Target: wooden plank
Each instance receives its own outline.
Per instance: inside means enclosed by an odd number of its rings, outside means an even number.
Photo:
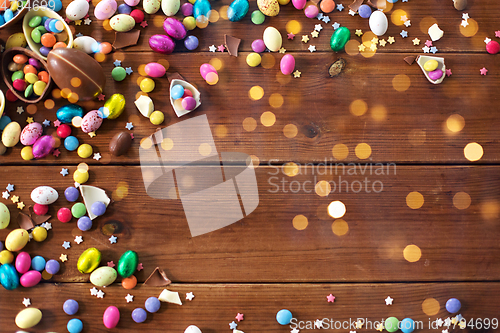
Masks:
[[[166,121],[160,126],[154,126],[137,111],[133,103],[139,88],[135,83],[139,77],[137,69],[141,58],[139,53],[125,53],[122,65],[131,67],[136,71],[123,82],[114,82],[110,76],[112,58],[102,64],[107,77],[106,96],[116,93],[126,94],[127,105],[124,113],[116,120],[105,120],[96,137],[91,138],[77,129],[72,130],[82,143],[90,143],[103,157],[102,161],[84,160],[89,164],[115,163],[126,164],[138,164],[138,146],[141,139],[153,133],[157,128],[177,123],[191,117],[206,114],[219,151],[238,151],[257,156],[264,165],[269,161],[283,162],[293,160],[303,163],[310,162],[335,161],[332,154],[333,146],[340,143],[347,145],[349,152],[346,161],[356,161],[355,148],[360,142],[371,145],[372,161],[386,161],[420,163],[468,163],[462,150],[469,142],[478,142],[483,146],[484,154],[481,163],[498,163],[500,152],[496,142],[500,139],[498,118],[491,111],[495,105],[499,75],[493,70],[485,77],[478,74],[481,67],[494,68],[494,57],[487,55],[470,56],[461,54],[447,55],[446,62],[454,74],[438,86],[428,83],[417,65],[409,66],[403,61],[403,55],[388,54],[383,57],[366,59],[360,56],[348,58],[346,72],[335,78],[328,77],[327,69],[336,57],[333,53],[305,54],[297,57],[297,69],[302,70],[302,77],[284,82],[277,79],[279,57],[275,54],[276,62],[272,69],[250,68],[244,63],[244,54],[238,58],[216,56],[224,62],[220,73],[220,82],[214,86],[208,86],[199,75],[198,65],[213,59],[213,54],[197,54],[192,57],[176,54],[168,57],[171,67],[169,71],[178,71],[188,80],[198,86],[202,97],[202,106],[192,114],[181,118],[175,116],[169,102],[167,90],[168,82],[165,78],[156,79],[156,90],[150,94],[157,109],[166,113]],[[73,152],[60,148],[60,158],[50,157],[37,161],[24,162],[20,157],[21,144],[0,157],[1,164],[24,164],[79,163],[83,161]],[[127,156],[113,158],[108,152],[108,144],[113,135],[124,129],[128,121],[133,122],[135,141]],[[35,121],[55,120],[55,110],[68,102],[60,98],[53,109],[47,110],[41,102],[37,106],[39,111],[33,115]],[[461,132],[453,134],[446,127],[447,117],[456,113],[463,117],[465,126]],[[16,111],[21,102],[7,105],[6,114],[24,126],[29,115],[25,112],[19,116]],[[411,83],[409,89],[403,92],[395,91],[392,81],[398,75],[406,75]],[[365,101],[367,110],[361,117],[350,113],[350,104],[356,100]],[[250,88],[257,85],[264,89],[263,99],[253,101],[247,96]],[[275,124],[269,127],[263,126],[260,120],[262,113],[272,111],[276,118]],[[281,94],[284,102],[280,108],[272,108],[268,102],[272,94]],[[297,135],[293,138],[285,137],[283,130],[288,123],[297,127]],[[99,109],[103,101],[80,103],[86,110]],[[249,132],[242,125],[246,118],[254,118],[256,129]],[[165,58],[156,53],[143,62]],[[52,125],[45,133],[55,133]],[[381,111],[377,112],[377,106],[386,111]]]
[[[163,332],[167,326],[169,331],[182,332],[190,325],[196,325],[205,333],[226,331],[238,312],[244,314],[244,320],[238,323],[238,329],[247,332],[289,332],[295,325],[280,326],[274,317],[281,308],[289,309],[295,318],[297,327],[304,327],[319,319],[330,325],[344,325],[343,331],[357,330],[350,324],[362,319],[367,323],[361,328],[375,333],[374,324],[393,315],[399,319],[411,318],[423,326],[422,331],[437,330],[428,327],[439,318],[443,320],[455,316],[448,313],[445,308],[446,301],[454,296],[462,302],[461,315],[469,322],[472,318],[474,323],[486,323],[485,319],[489,317],[490,329],[492,321],[498,325],[498,315],[500,284],[494,283],[360,284],[246,284],[242,285],[198,284],[172,284],[168,289],[179,292],[183,302],[182,306],[163,303],[159,311],[153,314],[148,313],[148,318],[144,324],[132,322],[131,313],[136,307],[144,307],[144,301],[149,297],[158,296],[162,289],[142,286],[127,291],[117,284],[104,289],[105,295],[102,300],[90,295],[91,284],[70,283],[54,285],[45,284],[29,289],[20,289],[2,292],[7,296],[0,299],[2,330],[16,331],[14,320],[16,313],[24,308],[23,299],[29,296],[33,307],[40,308],[43,314],[41,323],[29,332],[64,331],[68,320],[72,318],[82,319],[85,332],[103,331],[102,315],[107,306],[113,305],[119,308],[121,317],[117,328],[121,332],[135,332],[141,328],[151,332]],[[80,306],[79,312],[73,316],[65,315],[61,306],[68,297],[77,300]],[[430,308],[423,305],[424,300],[434,299],[438,306],[431,316],[426,314]],[[393,305],[386,306],[384,300],[388,295],[394,299]],[[192,291],[196,298],[187,302],[184,295]],[[134,296],[134,301],[127,304],[124,298],[129,293]],[[334,303],[328,303],[326,297],[330,293],[336,297]],[[450,331],[459,331],[458,326],[452,327]],[[463,332],[473,332],[468,326]]]
[[[416,3],[396,3],[387,15],[389,20],[389,28],[384,38],[391,36],[395,37],[396,43],[379,48],[381,53],[402,52],[422,53],[423,44],[429,37],[427,30],[430,25],[437,21],[440,28],[445,31],[444,37],[435,43],[440,52],[485,52],[485,45],[483,41],[486,37],[494,38],[494,31],[498,30],[497,20],[494,14],[500,7],[496,2],[484,6],[477,1],[470,0],[467,8],[462,12],[456,11],[451,2],[438,2],[430,0],[423,0]],[[280,13],[277,17],[267,18],[264,24],[257,26],[251,23],[250,16],[252,11],[257,10],[256,1],[251,1],[249,13],[241,22],[231,22],[222,18],[203,29],[198,28],[188,33],[198,37],[200,45],[197,51],[208,52],[210,45],[220,45],[224,43],[224,34],[229,34],[243,40],[239,50],[250,51],[252,41],[261,38],[264,30],[267,26],[274,26],[281,32],[284,39],[283,46],[290,51],[300,51],[307,52],[309,44],[315,45],[317,50],[332,52],[329,45],[330,38],[334,31],[332,24],[336,22],[351,29],[352,39],[362,40],[354,34],[356,29],[360,29],[364,32],[370,31],[368,21],[358,16],[353,17],[348,14],[348,6],[352,1],[337,2],[342,4],[347,8],[341,12],[335,11],[329,14],[331,20],[328,24],[314,19],[307,19],[302,11],[296,10],[291,3],[286,6],[281,6]],[[138,45],[127,49],[127,51],[151,51],[148,44],[149,36],[156,34],[164,34],[162,24],[165,17],[161,11],[154,15],[145,15],[149,27],[143,28],[137,25],[137,29],[141,30],[141,36]],[[114,31],[106,31],[103,27],[102,22],[95,19],[93,13],[94,6],[90,5],[91,24],[71,25],[75,32],[92,36],[97,40],[101,42],[107,41],[112,43],[114,39]],[[464,12],[468,12],[471,19],[477,22],[477,33],[472,37],[465,37],[461,32],[460,26]],[[403,10],[411,22],[411,26],[396,25],[391,22],[391,15],[396,9]],[[291,20],[298,20],[301,24],[301,29],[295,40],[288,40],[286,36],[287,32],[286,25]],[[3,29],[0,33],[1,39],[6,40],[9,33],[20,30],[20,23],[9,29]],[[313,39],[310,34],[316,24],[322,24],[323,28],[318,38]],[[230,4],[231,0],[224,0],[212,4],[213,9],[220,11],[222,7]],[[307,45],[301,42],[301,35],[309,35],[311,40]],[[182,42],[178,42],[176,52],[187,52]],[[401,38],[400,33],[403,29],[408,31],[408,38]],[[419,38],[422,44],[415,46],[411,41],[415,38]],[[179,13],[176,18],[182,20],[183,16]],[[64,0],[64,9],[70,1]],[[472,31],[471,25],[467,30]]]
[[[53,217],[48,239],[42,243],[30,242],[26,248],[29,253],[55,259],[66,253],[69,257],[60,274],[54,277],[54,281],[88,281],[88,276],[77,273],[76,262],[81,253],[89,247],[98,247],[103,253],[102,262],[117,261],[125,250],[136,250],[145,269],[136,275],[141,282],[158,266],[162,267],[173,282],[312,282],[435,281],[471,281],[498,280],[500,276],[500,250],[497,245],[499,231],[496,224],[500,210],[498,166],[465,167],[437,166],[432,167],[390,166],[376,172],[377,166],[361,166],[333,169],[302,166],[296,176],[289,177],[276,167],[258,167],[256,171],[260,202],[256,210],[247,217],[229,226],[201,236],[191,237],[183,206],[180,200],[151,199],[144,189],[140,167],[91,166],[89,184],[103,188],[115,200],[104,216],[96,219],[92,229],[87,232],[78,231],[75,220],[65,225]],[[27,205],[31,204],[30,193],[36,186],[51,185],[60,193],[60,199],[50,207],[49,213],[54,216],[60,207],[72,208],[63,195],[63,191],[73,184],[72,178],[59,176],[60,166],[26,166],[19,172],[15,166],[2,168],[2,189],[9,183],[16,185],[11,195],[16,195]],[[327,207],[334,199],[345,203],[347,212],[343,218],[348,225],[348,233],[341,237],[332,232],[333,218],[327,214]],[[402,252],[409,245],[417,245],[421,251],[420,261],[408,263]],[[405,198],[414,190],[422,194],[424,202],[420,209],[410,209]],[[11,209],[13,220],[8,228],[0,231],[0,239],[4,240],[8,232],[16,227],[17,208],[10,200],[0,199]],[[315,194],[315,186],[320,180],[331,181],[331,192],[326,198]],[[307,228],[297,231],[292,222],[297,215],[304,215],[308,220]],[[211,207],[202,210],[207,218],[216,214],[229,214],[229,210],[223,211]],[[210,194],[214,201],[225,200],[225,195]],[[78,246],[74,240],[76,235],[83,235],[84,242]],[[61,247],[64,241],[70,241],[72,246],[68,251]],[[208,175],[214,168],[206,166],[200,173]],[[112,245],[108,240],[112,233],[119,239]],[[187,180],[178,175],[177,182],[184,184]],[[77,168],[69,165],[70,174]],[[249,186],[242,185],[241,189],[249,190]]]

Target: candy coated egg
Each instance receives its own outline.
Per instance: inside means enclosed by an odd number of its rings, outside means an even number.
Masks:
[[[54,275],[58,273],[60,268],[60,266],[59,262],[53,259],[52,259],[48,261],[47,262],[45,268],[46,272],[52,275]]]
[[[45,259],[43,257],[39,256],[36,256],[32,258],[31,262],[31,266],[33,270],[38,271],[43,271],[45,267],[46,263]]]
[[[210,1],[206,0],[196,0],[193,7],[193,15],[195,19],[199,19],[197,18],[202,15],[208,18],[208,14],[211,9]]]
[[[140,0],[124,0],[125,3],[130,6],[133,7],[139,4],[140,2]]]
[[[58,192],[54,189],[52,187],[46,186],[40,186],[36,188],[31,192],[31,199],[36,203],[43,205],[48,205],[54,203],[58,198]]]
[[[35,270],[31,270],[21,276],[20,281],[20,283],[23,287],[28,288],[32,287],[36,285],[40,282],[41,278],[42,277],[40,272]]]
[[[122,131],[114,135],[109,144],[109,151],[115,156],[120,156],[126,154],[132,144],[132,139],[130,134],[126,132]]]
[[[15,229],[10,232],[7,236],[5,241],[5,245],[6,249],[12,252],[16,252],[22,250],[29,240],[29,235],[27,230],[21,229]]]
[[[306,3],[306,0],[292,0],[292,3],[295,8],[300,10],[304,8]]]
[[[381,11],[375,11],[370,15],[369,22],[369,26],[371,30],[375,35],[380,36],[384,35],[386,33],[388,26],[388,20],[385,14]]]
[[[137,308],[132,311],[132,318],[136,323],[140,323],[144,322],[147,318],[147,313],[144,309],[140,308]]]
[[[1,252],[0,250],[0,264],[11,264],[14,260],[14,256],[10,251],[6,250],[2,250]]]
[[[306,17],[311,18],[315,18],[319,14],[319,10],[317,6],[315,5],[308,5],[304,10],[304,14],[305,12]]]
[[[332,12],[335,8],[335,2],[332,0],[322,0],[320,4],[320,8],[324,13],[328,13]]]
[[[133,29],[136,23],[134,19],[129,15],[123,14],[117,14],[110,19],[109,23],[112,29],[118,32],[127,32]],[[149,0],[144,0],[147,1],[151,1]]]
[[[255,67],[259,65],[261,62],[261,58],[260,54],[256,53],[249,53],[246,58],[246,60],[247,64],[251,67]]]
[[[111,119],[116,119],[122,114],[125,107],[125,99],[123,95],[121,94],[113,94],[105,103],[102,117],[104,118]]]
[[[263,39],[266,46],[270,51],[275,52],[276,52],[281,48],[282,44],[282,37],[279,31],[275,28],[270,26],[265,29],[263,35]]]
[[[182,97],[184,94],[184,88],[182,85],[178,84],[177,84],[173,86],[170,91],[170,95],[173,99],[177,99]]]
[[[93,151],[92,146],[88,144],[83,144],[79,146],[77,152],[80,158],[88,158],[92,155]]]
[[[90,230],[92,226],[92,222],[90,218],[86,216],[82,216],[84,217],[79,218],[77,224],[78,228],[82,231],[86,231]]]
[[[179,11],[180,5],[180,0],[162,0],[161,2],[161,6],[162,10],[166,16],[173,16]]]
[[[80,256],[77,262],[77,267],[80,272],[86,274],[86,273],[90,273],[97,268],[101,260],[101,253],[98,249],[94,248],[89,248],[83,252]]]
[[[437,60],[432,59],[427,61],[424,64],[424,69],[427,71],[432,71],[436,69],[439,65],[439,62],[438,64]]]
[[[103,315],[103,322],[105,327],[109,329],[116,327],[120,319],[120,313],[118,308],[114,306],[109,306],[105,311]]]
[[[44,241],[47,237],[47,230],[43,227],[38,226],[33,229],[32,234],[33,238],[36,242],[40,242]]]
[[[287,54],[285,55],[284,55],[280,62],[280,68],[281,72],[285,75],[289,75],[294,71],[295,65],[295,60],[292,54]]]
[[[30,160],[34,159],[33,152],[33,150],[31,146],[26,146],[21,149],[21,155],[22,159],[27,161]]]
[[[5,147],[14,147],[19,141],[21,132],[21,128],[18,122],[13,121],[15,122],[10,122],[4,129],[2,133],[2,142]]]
[[[73,48],[78,49],[88,54],[91,54],[96,52],[95,48],[98,44],[96,40],[93,38],[89,36],[81,36],[76,38],[75,38],[73,42]],[[98,4],[100,4],[104,1],[102,1]]]
[[[5,45],[5,50],[7,50],[13,47],[26,47],[27,43],[24,33],[20,32],[12,34],[8,39]]]
[[[194,325],[189,325],[191,326],[188,326],[184,332],[185,333],[202,333],[202,332],[198,327]]]
[[[183,19],[183,25],[185,26],[186,30],[194,30],[196,27],[196,19],[192,16],[188,16]]]
[[[154,111],[150,116],[149,118],[151,123],[154,125],[160,125],[164,120],[164,116],[163,112],[159,111]]]
[[[350,37],[350,32],[348,28],[344,27],[339,27],[341,28],[336,29],[334,33],[332,35],[330,42],[331,49],[336,52],[342,51],[344,48],[345,44],[349,41]]]
[[[73,151],[77,149],[79,145],[79,142],[77,138],[73,136],[68,136],[64,141],[64,147],[69,151]]]
[[[154,35],[149,38],[149,45],[152,50],[159,53],[166,54],[170,54],[173,52],[175,45],[174,41],[168,36],[166,35],[162,35],[156,34],[158,35]]]
[[[117,2],[114,0],[101,0],[95,7],[94,12],[94,16],[99,20],[104,20],[109,18],[113,16],[117,9]]]
[[[266,47],[264,41],[261,39],[257,39],[252,42],[251,47],[254,52],[260,53],[264,52]]]
[[[88,133],[98,130],[101,125],[103,121],[103,118],[102,118],[97,110],[94,110],[89,112],[83,117],[81,125],[81,128],[84,133]]]
[[[182,106],[185,110],[189,111],[193,110],[196,106],[196,100],[192,97],[188,96],[182,99]]]
[[[184,16],[191,16],[193,12],[193,5],[191,3],[187,2],[181,6],[181,11]]]
[[[118,13],[123,14],[130,14],[132,10],[132,9],[129,5],[125,4],[120,4],[117,9]],[[137,21],[136,22],[137,24]]]
[[[37,139],[33,146],[33,151],[32,151],[34,158],[39,159],[48,156],[53,150],[55,146],[55,140],[52,136],[48,135],[44,135]]]
[[[248,0],[234,0],[230,5],[227,10],[227,16],[229,20],[233,22],[240,21],[248,12],[249,8],[249,4]]]
[[[179,40],[185,38],[186,34],[186,30],[184,26],[181,22],[174,18],[168,17],[170,18],[165,19],[163,26],[164,31],[171,37]]]
[[[122,255],[119,260],[117,265],[117,269],[118,273],[121,277],[126,278],[132,275],[135,271],[139,262],[138,255],[135,251],[128,250],[123,254]]]
[[[70,315],[74,315],[78,312],[79,306],[78,302],[75,300],[71,299],[67,299],[64,303],[63,306],[63,310],[66,314]]]
[[[206,81],[206,74],[210,72],[213,72],[217,73],[216,69],[210,64],[206,63],[205,63],[200,66],[200,73],[204,80],[205,79]]]
[[[72,318],[74,319],[70,319],[67,324],[67,329],[69,333],[78,333],[82,332],[83,328],[83,324],[81,320],[76,318]]]
[[[15,267],[17,271],[21,274],[28,272],[31,266],[31,258],[29,254],[29,253],[23,251],[17,255],[15,262]]]
[[[91,273],[90,278],[90,282],[96,286],[101,287],[105,287],[111,284],[115,281],[117,277],[117,273],[115,269],[111,267],[105,266],[96,269]]]
[[[149,297],[145,302],[145,307],[148,312],[153,313],[157,312],[160,308],[161,307],[161,303],[159,299],[155,297]]]
[[[277,0],[257,0],[257,4],[259,9],[264,15],[272,17],[278,15],[280,9],[279,4]]]
[[[15,322],[18,327],[22,329],[27,329],[32,327],[36,325],[41,321],[42,317],[42,312],[38,309],[33,307],[29,307],[25,309],[24,309],[17,314],[15,318]]]
[[[193,50],[197,48],[199,44],[199,41],[197,37],[192,35],[189,36],[185,38],[187,39],[184,40],[184,44],[187,49],[189,50]]]
[[[10,221],[10,212],[8,208],[5,204],[0,202],[0,229],[4,229],[9,225]]]
[[[32,122],[32,123],[27,125],[24,127],[20,137],[21,139],[21,143],[26,146],[30,146],[35,143],[36,140],[42,135],[43,129],[41,124],[36,122]]]
[[[144,11],[148,14],[155,14],[160,9],[161,5],[161,1],[159,0],[143,0],[143,7]]]
[[[78,105],[74,104],[70,104],[60,107],[56,113],[56,115],[57,119],[64,124],[71,123],[73,118],[76,117],[82,117],[82,119],[84,115],[84,111],[82,107]]]
[[[147,75],[157,78],[164,76],[166,72],[166,70],[164,66],[158,63],[154,62],[147,64],[144,69]]]
[[[89,3],[85,0],[72,0],[74,1],[70,2],[66,8],[66,15],[69,20],[73,20],[74,21],[82,19],[86,16],[89,10]]]
[[[440,79],[443,75],[443,71],[440,69],[435,69],[435,70],[428,73],[429,78],[432,80],[436,80]]]
[[[71,211],[67,208],[65,207],[63,207],[58,210],[57,215],[58,220],[63,223],[66,223],[70,221],[72,217]]]

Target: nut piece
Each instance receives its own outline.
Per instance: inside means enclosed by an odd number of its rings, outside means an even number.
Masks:
[[[340,58],[332,64],[329,69],[329,75],[332,77],[334,77],[340,74],[343,69],[345,68],[346,64],[345,60],[341,58]]]

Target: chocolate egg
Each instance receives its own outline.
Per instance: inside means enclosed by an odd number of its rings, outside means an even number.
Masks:
[[[229,20],[233,22],[240,21],[248,12],[249,8],[249,4],[248,0],[234,0],[230,5],[227,10],[227,15]]]
[[[81,125],[81,128],[84,133],[89,133],[97,130],[101,125],[104,119],[100,116],[99,111],[95,110],[89,112],[83,117]]]
[[[196,20],[198,17],[204,15],[202,16],[208,17],[208,13],[210,12],[211,8],[210,2],[207,0],[196,0],[193,7],[193,16],[194,16]]]
[[[90,100],[102,94],[105,84],[105,77],[103,69],[96,60],[82,51],[70,48],[58,48],[51,51],[47,58],[47,65],[49,73],[56,84],[60,89],[69,88],[73,94],[76,94],[79,101]]]
[[[171,37],[178,40],[183,39],[185,38],[186,34],[186,30],[184,26],[181,22],[174,18],[166,18],[163,24],[163,27],[166,33]]]
[[[124,131],[116,134],[111,140],[109,144],[109,149],[112,154],[116,156],[120,156],[126,154],[129,149],[130,148],[132,143],[132,139],[130,133]]]
[[[105,103],[104,105],[103,114],[107,119],[115,119],[119,116],[120,116],[123,111],[125,107],[125,99],[123,95],[121,94],[113,94]]]
[[[159,53],[166,54],[171,54],[173,51],[175,47],[175,43],[174,42],[169,36],[165,35],[161,35],[157,34],[150,37],[149,41],[149,45],[152,50]]]
[[[33,122],[25,126],[20,135],[20,140],[23,145],[33,145],[40,136],[42,135],[43,129],[41,124],[36,122]]]
[[[48,135],[44,135],[37,139],[33,146],[32,152],[35,159],[39,159],[47,156],[52,152],[55,147],[55,140],[52,136]]]
[[[76,104],[69,104],[63,106],[56,111],[56,116],[58,120],[62,123],[72,123],[72,119],[75,117],[83,117],[84,115],[84,111],[82,107]]]

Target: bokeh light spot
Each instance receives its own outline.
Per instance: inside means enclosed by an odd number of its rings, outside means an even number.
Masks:
[[[257,126],[257,122],[254,118],[250,117],[248,117],[244,119],[242,123],[244,129],[249,132],[254,131]]]
[[[344,216],[346,212],[346,208],[343,202],[339,201],[332,201],[328,206],[328,214],[332,217],[338,219],[336,218],[340,218]]]
[[[269,127],[274,125],[276,121],[276,117],[274,113],[269,111],[263,112],[260,118],[261,122],[264,126]]]
[[[366,159],[370,157],[372,152],[370,145],[369,145],[366,143],[359,143],[355,148],[355,155],[360,159]]]
[[[331,190],[331,186],[329,182],[324,180],[320,180],[322,181],[317,182],[315,186],[315,192],[318,196],[322,197],[326,197],[330,194]]]
[[[409,262],[417,262],[421,257],[421,251],[419,247],[415,245],[407,245],[403,251],[403,255],[406,261],[407,260]]]
[[[357,99],[352,102],[349,107],[351,113],[356,116],[360,116],[366,113],[367,109],[367,103],[364,101],[360,99]]]
[[[283,132],[286,138],[294,138],[298,133],[298,128],[293,124],[288,124],[283,128]]]
[[[336,219],[332,224],[332,229],[333,233],[337,236],[343,236],[347,234],[349,230],[349,228],[348,224],[345,220],[341,219]]]
[[[287,32],[287,33],[298,34],[302,31],[301,30],[302,27],[300,22],[296,20],[291,20],[287,22],[285,27]]]
[[[338,160],[342,160],[346,158],[349,154],[349,150],[347,146],[343,144],[336,144],[332,149],[332,154],[334,158]]]
[[[438,301],[436,299],[432,298],[428,298],[424,300],[422,304],[422,310],[426,315],[431,316],[437,315],[440,309],[440,305]]]
[[[258,86],[255,86],[251,87],[248,94],[250,99],[255,100],[260,100],[264,95],[264,90],[262,87]]]
[[[290,177],[292,177],[296,176],[299,172],[299,167],[296,163],[292,162],[288,162],[284,164],[282,169],[284,174]]]
[[[269,98],[269,102],[270,106],[274,108],[278,108],[282,106],[284,102],[284,99],[282,95],[278,93],[273,93]]]
[[[308,218],[303,215],[298,215],[294,217],[292,223],[293,223],[293,227],[298,230],[303,230],[307,228],[308,224]]]
[[[411,84],[411,80],[410,80],[409,76],[408,76],[404,74],[398,74],[393,78],[392,83],[393,87],[396,91],[401,92],[408,90]]]
[[[483,149],[481,145],[475,142],[474,142],[467,144],[464,149],[464,155],[467,160],[472,161],[477,161],[481,159],[483,155]]]
[[[412,209],[418,209],[422,207],[424,203],[424,198],[422,194],[416,191],[412,192],[410,192],[406,197],[406,205]]]
[[[470,206],[471,202],[471,198],[468,193],[464,192],[458,192],[454,195],[453,200],[453,205],[458,209],[462,210],[466,209]]]

